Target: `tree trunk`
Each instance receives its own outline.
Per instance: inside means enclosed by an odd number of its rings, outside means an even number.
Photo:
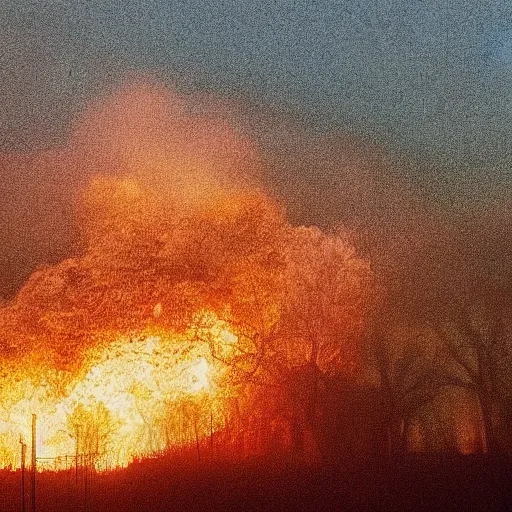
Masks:
[[[303,460],[304,456],[304,435],[305,431],[303,423],[299,418],[293,418],[291,424],[291,443],[292,453],[294,457],[298,460]]]
[[[479,394],[479,399],[482,416],[483,426],[485,435],[486,449],[487,454],[493,454],[498,451],[498,447],[495,433],[492,410],[492,401],[489,397],[485,395]]]
[[[391,413],[388,425],[388,454],[391,459],[401,458],[406,455],[407,447],[407,438],[403,419],[398,413]]]

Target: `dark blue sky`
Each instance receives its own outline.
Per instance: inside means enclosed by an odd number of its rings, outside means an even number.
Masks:
[[[3,149],[45,146],[65,137],[71,116],[92,96],[114,85],[126,70],[152,71],[184,91],[209,90],[225,96],[245,99],[295,114],[323,130],[335,127],[380,138],[393,150],[412,152],[435,166],[472,166],[506,173],[510,162],[512,71],[512,2],[471,0],[420,1],[416,0],[359,1],[309,0],[252,1],[242,0],[173,0],[2,0],[0,15],[0,143]]]

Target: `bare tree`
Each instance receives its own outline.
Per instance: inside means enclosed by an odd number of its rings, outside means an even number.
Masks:
[[[69,431],[76,444],[76,451],[77,455],[92,455],[96,456],[106,454],[111,447],[112,436],[116,430],[117,427],[109,411],[103,403],[99,403],[92,409],[88,409],[80,403],[68,417],[67,422]]]
[[[503,421],[504,401],[511,391],[510,367],[508,365],[512,358],[510,334],[505,324],[506,313],[502,307],[482,304],[478,307],[468,306],[459,308],[457,313],[439,322],[431,322],[436,332],[446,360],[444,367],[444,381],[448,384],[463,387],[474,393],[480,405],[487,452],[494,453],[500,450],[500,441],[498,432]]]
[[[375,329],[370,336],[369,347],[374,365],[379,375],[382,403],[384,408],[383,415],[387,431],[388,445],[388,454],[392,457],[406,455],[408,448],[408,435],[412,422],[418,415],[422,409],[434,399],[443,383],[440,379],[436,368],[437,362],[437,352],[432,349],[432,344],[428,337],[428,332],[408,329],[403,327],[394,336],[391,332],[392,328],[388,327],[387,332]]]

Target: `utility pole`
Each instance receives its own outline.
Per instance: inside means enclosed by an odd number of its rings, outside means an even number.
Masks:
[[[36,512],[36,436],[36,426],[37,418],[35,414],[32,414],[32,436],[31,459],[31,471],[32,469],[31,478],[31,512]]]
[[[26,512],[25,505],[25,469],[26,449],[26,445],[24,442],[22,437],[20,435],[21,453],[21,490],[22,508],[22,512]]]

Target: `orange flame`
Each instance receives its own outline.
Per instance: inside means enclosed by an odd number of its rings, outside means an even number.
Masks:
[[[133,457],[163,450],[181,442],[176,431],[170,432],[169,413],[188,401],[208,401],[210,411],[219,410],[222,406],[216,394],[217,387],[226,369],[212,359],[206,342],[191,341],[192,331],[184,335],[143,333],[137,337],[115,339],[100,350],[93,348],[88,353],[88,362],[80,374],[67,385],[63,396],[59,396],[49,380],[35,381],[29,376],[10,379],[1,391],[3,408],[0,423],[0,467],[19,467],[20,463],[14,439],[18,440],[20,433],[26,439],[30,439],[31,413],[37,414],[40,434],[38,440],[38,457],[49,457],[88,453],[96,456],[115,452],[116,465],[127,465]],[[210,342],[214,337],[218,343],[236,343],[236,336],[228,331],[224,322],[216,320],[210,331]]]

